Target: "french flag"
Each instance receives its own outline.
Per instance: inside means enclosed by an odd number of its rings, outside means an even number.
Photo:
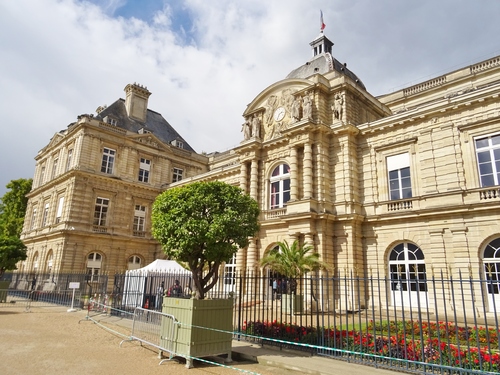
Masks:
[[[323,20],[323,13],[321,9],[320,11],[320,30],[322,31],[324,30],[326,26]]]

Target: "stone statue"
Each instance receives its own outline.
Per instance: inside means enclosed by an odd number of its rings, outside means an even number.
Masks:
[[[312,104],[311,99],[308,93],[307,92],[303,99],[303,115],[302,119],[307,119],[311,118],[312,112]]]
[[[249,120],[246,120],[244,124],[242,126],[242,131],[244,135],[244,140],[246,140],[250,139],[251,135],[251,125]]]
[[[252,136],[256,138],[260,138],[260,125],[261,123],[259,118],[257,114],[255,114],[252,120]]]
[[[291,107],[292,117],[293,120],[296,121],[300,120],[300,115],[301,101],[299,96],[295,97]]]
[[[334,99],[334,103],[333,110],[334,118],[342,121],[343,113],[343,106],[344,100],[343,95],[337,93]]]

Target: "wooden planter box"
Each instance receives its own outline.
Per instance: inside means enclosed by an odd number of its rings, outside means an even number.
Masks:
[[[174,331],[174,336],[172,344],[166,344],[172,347],[173,352],[178,356],[186,358],[186,368],[192,368],[194,358],[228,354],[227,361],[231,361],[232,337],[233,328],[232,324],[233,314],[233,299],[222,299],[204,300],[177,298],[168,297],[163,299],[163,313],[173,315],[179,323]],[[164,332],[162,327],[162,337],[168,336],[168,332]]]

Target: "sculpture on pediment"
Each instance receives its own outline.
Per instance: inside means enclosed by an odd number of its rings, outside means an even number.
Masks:
[[[305,93],[307,94],[303,97],[303,104],[302,102],[303,111],[303,115],[302,119],[310,119],[312,116],[312,101],[310,96],[309,93]]]
[[[335,95],[333,109],[332,107],[334,117],[337,121],[338,120],[342,121],[343,115],[344,96],[339,93]]]
[[[254,114],[254,116],[252,120],[252,136],[256,138],[260,138],[260,128],[261,122],[258,115],[256,114]]]
[[[267,124],[271,124],[273,120],[273,114],[278,105],[278,97],[274,95],[271,95],[268,99],[265,106],[266,107],[265,116],[265,123]]]
[[[293,101],[291,109],[292,117],[293,121],[299,121],[300,119],[301,100],[302,99],[298,96],[296,96]]]
[[[291,112],[292,104],[293,106],[294,97],[292,94],[292,90],[290,89],[286,89],[282,91],[282,96],[281,100],[282,104],[286,109],[289,114]]]
[[[246,140],[250,139],[251,135],[251,127],[250,120],[246,120],[243,124],[242,127],[241,131],[242,131],[244,136],[244,140]]]

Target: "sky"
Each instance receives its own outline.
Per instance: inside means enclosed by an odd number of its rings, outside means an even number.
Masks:
[[[197,152],[225,151],[238,145],[243,139],[241,127],[246,106],[269,85],[286,77],[288,73],[308,61],[312,55],[309,43],[320,34],[320,9],[326,26],[324,34],[334,42],[333,55],[361,79],[370,93],[376,96],[389,93],[495,56],[500,55],[500,0],[228,0],[0,0],[0,106],[2,135],[0,139],[0,197],[7,191],[5,185],[11,180],[33,177],[37,154],[57,132],[63,130],[82,113],[95,113],[96,108],[125,97],[124,88],[128,83],[139,83],[150,90],[149,108],[161,114]]]

